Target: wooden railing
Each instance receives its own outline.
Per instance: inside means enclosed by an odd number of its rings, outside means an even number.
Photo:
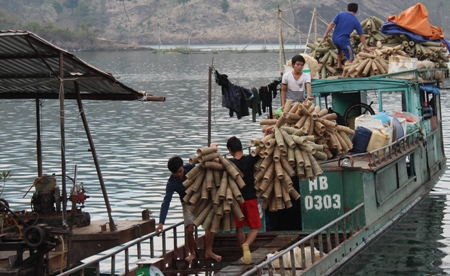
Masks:
[[[263,271],[268,273],[269,276],[274,276],[274,271],[273,262],[278,259],[280,266],[279,270],[281,275],[296,275],[294,248],[300,247],[302,259],[302,266],[297,269],[306,269],[306,257],[305,246],[309,243],[311,251],[311,260],[312,265],[317,262],[315,259],[315,240],[318,240],[318,249],[321,258],[325,256],[325,250],[323,247],[323,236],[325,233],[327,247],[326,252],[330,252],[334,248],[338,247],[342,243],[351,238],[354,234],[360,230],[362,226],[360,222],[360,211],[363,207],[365,203],[361,203],[345,214],[324,226],[275,255],[267,259],[263,262],[255,266],[251,269],[242,274],[243,276],[258,275],[262,275]],[[283,256],[288,254],[290,257],[290,261],[292,265],[290,273],[286,273],[287,268],[284,267],[283,260]],[[339,233],[343,233],[343,240],[339,239]],[[331,239],[334,234],[334,244],[333,246]]]
[[[100,261],[110,261],[110,275],[116,275],[116,256],[119,254],[124,254],[124,260],[125,264],[123,273],[126,275],[130,272],[130,270],[137,267],[137,265],[129,263],[130,257],[130,250],[132,249],[136,251],[137,259],[146,258],[155,258],[155,238],[162,238],[162,247],[161,254],[165,254],[170,251],[178,247],[178,232],[180,227],[182,235],[184,235],[184,221],[181,221],[163,230],[165,232],[159,233],[154,232],[107,250],[103,252],[82,260],[83,264],[79,265],[60,274],[58,276],[70,275],[77,272],[77,275],[84,275],[84,270],[87,268],[95,268],[96,275],[100,275]],[[169,246],[168,237],[168,233],[171,233],[172,244]],[[196,228],[195,233],[195,238],[198,238],[198,232]],[[149,247],[143,245],[148,243]],[[145,246],[147,249],[142,248]]]

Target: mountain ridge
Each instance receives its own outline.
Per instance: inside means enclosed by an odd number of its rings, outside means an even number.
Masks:
[[[58,0],[0,0],[0,6],[10,17],[20,19],[23,23],[22,27],[52,24],[68,31],[72,30],[89,29],[93,36],[113,41],[138,45],[165,45],[212,44],[263,43],[267,41],[273,44],[278,44],[279,30],[279,23],[277,19],[278,6],[284,20],[298,28],[302,33],[307,34],[310,28],[312,12],[316,9],[318,16],[316,28],[312,23],[312,32],[317,29],[317,37],[323,36],[326,26],[333,18],[335,14],[346,9],[348,1],[340,0],[329,0],[325,2],[319,2],[315,0],[222,0],[216,1],[198,0]],[[385,21],[389,15],[396,15],[418,2],[411,0],[388,0],[354,1],[360,5],[357,17],[361,21],[371,16],[375,16]],[[426,4],[430,23],[442,27],[445,35],[450,16],[443,12],[450,9],[450,3],[437,0],[428,0]],[[298,41],[299,34],[283,22],[282,26],[284,41]],[[3,17],[0,23],[2,29],[17,29],[17,19],[7,23]],[[56,44],[64,43],[57,38],[53,38]],[[300,38],[306,42],[305,35]],[[26,22],[36,22],[34,25]],[[38,32],[37,34],[46,37]]]

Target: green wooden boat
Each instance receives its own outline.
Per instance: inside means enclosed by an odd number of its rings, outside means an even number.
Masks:
[[[342,155],[335,159],[326,161],[321,164],[323,174],[314,181],[299,182],[301,197],[301,231],[311,234],[292,244],[275,256],[264,261],[242,275],[248,275],[272,270],[270,263],[284,254],[290,258],[296,247],[300,247],[300,253],[303,257],[297,268],[296,274],[309,275],[327,275],[337,270],[389,228],[427,195],[445,171],[446,167],[446,158],[444,154],[442,127],[441,100],[438,87],[441,82],[434,80],[421,80],[424,70],[412,70],[398,73],[365,78],[346,78],[331,80],[318,80],[313,83],[313,93],[318,103],[327,105],[331,101],[334,111],[342,115],[342,123],[355,127],[355,117],[367,113],[373,113],[372,104],[381,112],[385,109],[392,114],[403,115],[409,120],[415,118],[418,122],[407,124],[408,128],[403,135],[385,146],[368,152]],[[294,275],[290,268],[277,271],[282,275]],[[304,249],[307,245],[310,252]]]
[[[210,260],[199,258],[190,267],[184,260],[187,253],[185,248],[176,244],[177,233],[183,233],[182,222],[167,229],[163,236],[163,251],[161,256],[155,256],[155,239],[161,239],[154,233],[144,236],[114,251],[85,260],[82,265],[66,272],[65,275],[81,270],[88,272],[90,267],[94,267],[93,271],[99,271],[101,261],[111,261],[111,274],[117,274],[114,257],[125,250],[126,256],[125,275],[136,275],[152,267],[160,270],[164,275],[199,274],[232,275],[329,275],[344,265],[363,249],[391,227],[429,193],[446,169],[446,158],[444,154],[442,127],[441,100],[439,88],[443,81],[421,79],[425,70],[412,70],[399,73],[363,78],[343,78],[331,80],[314,80],[312,86],[316,104],[342,115],[337,118],[341,123],[353,127],[371,123],[358,120],[366,113],[379,113],[384,110],[391,115],[395,113],[403,126],[395,128],[391,134],[393,138],[385,145],[369,151],[343,154],[320,164],[323,174],[313,180],[297,181],[301,198],[294,202],[292,208],[272,213],[267,210],[262,213],[264,223],[256,241],[251,246],[253,260],[250,265],[243,264],[240,259],[242,253],[233,234],[227,233],[216,234],[213,251],[222,256],[222,262],[214,263]],[[128,251],[137,246],[137,257],[141,260],[138,265],[129,263]],[[197,239],[198,257],[204,256],[204,235]],[[150,242],[150,252],[145,251],[143,244]],[[173,249],[168,248],[173,242]]]

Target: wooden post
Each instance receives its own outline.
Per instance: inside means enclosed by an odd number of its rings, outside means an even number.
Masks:
[[[315,7],[313,12],[314,28],[314,41],[317,41],[317,20],[316,9]]]
[[[207,146],[209,147],[211,143],[211,119],[212,113],[211,109],[212,93],[212,77],[213,71],[212,73],[214,57],[212,60],[212,64],[209,68],[208,85],[208,129]]]
[[[278,5],[278,12],[279,30],[279,53],[280,71],[280,76],[282,76],[284,71],[283,68],[283,64],[286,62],[286,59],[284,55],[284,45],[282,35],[282,25],[281,10]],[[284,59],[284,63],[283,62]]]
[[[41,134],[40,115],[40,102],[39,98],[36,98],[36,124],[37,136],[36,141],[37,151],[37,155],[38,177],[40,177],[43,175],[42,158],[42,153]]]
[[[111,207],[109,201],[106,189],[101,171],[99,162],[97,157],[97,153],[94,144],[87,121],[83,106],[82,104],[80,91],[78,83],[74,82],[75,89],[77,97],[77,103],[82,121],[84,126],[87,137],[90,147],[92,155],[96,169],[104,200],[109,219],[110,232],[113,232],[117,230],[116,226],[112,217],[111,211]]]
[[[61,140],[60,144],[61,150],[61,173],[62,177],[61,181],[62,201],[62,217],[64,224],[67,220],[66,207],[67,203],[66,180],[66,171],[65,148],[65,122],[64,117],[65,119],[64,102],[65,97],[64,88],[64,57],[63,52],[60,52],[59,57],[59,67],[60,87],[59,96],[60,102],[59,100],[60,108],[60,132]]]
[[[316,14],[316,8],[314,8],[313,13],[311,20],[309,29],[307,38],[305,46],[306,45],[309,43],[309,39],[312,27],[313,22]],[[306,46],[305,49],[304,53],[306,54],[307,48]],[[314,44],[314,41],[313,42]]]

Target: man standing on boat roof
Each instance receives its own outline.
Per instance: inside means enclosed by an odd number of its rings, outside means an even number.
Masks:
[[[174,192],[178,192],[182,205],[183,215],[187,245],[190,255],[184,259],[191,265],[196,256],[194,233],[195,228],[194,224],[195,218],[188,210],[188,204],[182,201],[186,194],[186,189],[183,183],[186,179],[186,174],[196,165],[184,164],[182,158],[178,156],[174,156],[169,159],[167,164],[168,168],[172,173],[167,182],[166,189],[166,193],[162,203],[160,212],[159,223],[155,231],[158,233],[163,231],[163,226],[165,222]],[[213,253],[212,249],[214,238],[214,234],[209,229],[205,229],[206,241],[206,247],[205,258],[213,258],[217,263],[221,261],[222,257]]]
[[[359,21],[355,15],[358,10],[358,4],[354,3],[349,3],[347,8],[347,12],[342,12],[338,13],[330,23],[327,28],[324,36],[322,41],[327,41],[329,33],[334,26],[334,31],[332,36],[332,40],[338,50],[337,62],[337,66],[338,72],[342,73],[343,78],[346,75],[342,68],[342,59],[344,52],[348,64],[354,60],[354,50],[351,44],[350,39],[350,35],[355,29],[358,34],[363,45],[365,50],[372,53],[372,49],[369,48],[366,41],[363,30]]]
[[[305,89],[307,93],[306,96],[306,100],[311,100],[315,99],[311,95],[312,91],[311,84],[311,78],[310,74],[303,72],[303,68],[306,62],[303,56],[299,55],[295,55],[291,60],[293,69],[292,71],[284,73],[282,78],[281,101],[282,108],[283,108],[287,100],[292,100],[292,102],[301,102],[305,101]]]

